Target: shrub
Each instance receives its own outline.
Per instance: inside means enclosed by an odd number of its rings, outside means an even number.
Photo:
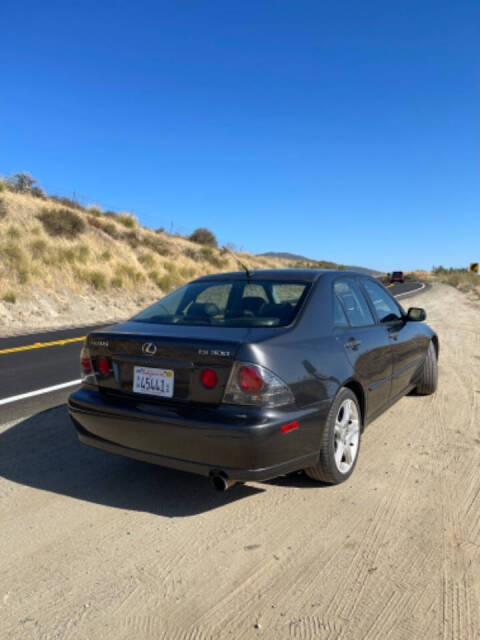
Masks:
[[[29,245],[30,250],[33,258],[36,259],[42,258],[45,254],[47,250],[47,245],[46,241],[42,239],[37,239],[39,240],[32,241]]]
[[[121,237],[128,243],[131,248],[136,249],[141,243],[141,237],[139,233],[135,231],[130,231],[122,234]]]
[[[9,261],[13,265],[15,265],[22,261],[24,257],[24,253],[18,245],[14,244],[6,244],[1,247],[1,253],[5,259]]]
[[[17,276],[20,284],[24,284],[28,282],[30,278],[30,271],[27,265],[26,265],[21,264],[17,269]]]
[[[18,245],[13,243],[3,245],[1,249],[1,253],[4,257],[12,266],[17,267],[20,263],[27,262],[28,257],[25,251]]]
[[[9,263],[10,267],[16,272],[18,279],[21,284],[25,284],[29,280],[30,272],[30,266],[28,256],[24,250],[13,242],[2,246],[0,251],[0,255],[4,261]]]
[[[2,300],[5,302],[10,303],[12,304],[16,302],[17,297],[15,292],[11,290],[9,290],[3,295]]]
[[[189,236],[189,240],[198,244],[205,245],[216,248],[218,245],[215,235],[209,229],[205,228],[198,228]]]
[[[74,209],[80,210],[84,210],[84,208],[81,204],[74,200],[67,197],[54,195],[50,195],[49,198],[55,202],[64,206]]]
[[[154,251],[160,255],[165,256],[170,255],[171,251],[169,246],[167,242],[161,238],[154,235],[149,234],[145,234],[142,239],[142,242],[144,246]]]
[[[88,246],[81,244],[74,248],[75,259],[77,259],[81,261],[85,261],[90,254],[90,250]]]
[[[103,272],[96,270],[90,271],[84,271],[82,275],[84,280],[90,285],[97,289],[97,290],[101,289],[105,289],[107,284],[107,280],[105,275]]]
[[[165,231],[166,230],[162,227],[159,227],[155,229],[155,233],[160,234],[160,233],[164,233]]]
[[[24,172],[20,173],[12,174],[8,179],[8,183],[11,189],[17,192],[21,192],[26,193],[30,192],[31,190],[38,181],[29,174],[30,173]]]
[[[48,234],[52,236],[62,236],[71,239],[84,232],[86,228],[85,222],[78,214],[66,209],[48,209],[44,208],[38,216]]]
[[[118,239],[120,236],[120,234],[115,224],[114,224],[110,222],[107,222],[102,225],[102,229],[106,234],[115,239]]]
[[[185,280],[189,280],[193,277],[195,273],[195,269],[189,267],[185,267],[178,270],[181,278]]]
[[[110,218],[115,218],[115,220],[118,216],[119,215],[115,212],[111,210],[108,210],[104,212],[103,215]]]
[[[102,222],[95,217],[89,215],[87,218],[88,224],[93,227],[99,229],[103,230],[103,226]]]
[[[144,253],[139,256],[138,257],[139,262],[146,268],[150,268],[154,267],[156,263],[155,259],[153,255],[149,253]]]
[[[4,199],[2,198],[0,198],[0,220],[4,219],[7,215],[8,212],[6,203]]]
[[[161,277],[158,271],[157,270],[153,270],[148,273],[148,277],[158,286],[159,286],[158,282],[160,281]]]
[[[107,261],[111,260],[112,256],[111,252],[107,250],[106,250],[100,256],[102,260]]]
[[[5,183],[1,178],[0,180],[0,193],[6,190],[6,187]]]
[[[123,281],[121,277],[119,276],[114,276],[111,280],[111,286],[115,288],[121,288],[123,285]]]
[[[35,186],[31,188],[30,193],[32,196],[41,199],[46,200],[47,196],[43,189],[39,187]]]
[[[132,229],[136,227],[137,226],[137,222],[134,216],[129,214],[124,214],[116,216],[118,221],[124,226],[127,228]]]
[[[189,258],[194,261],[197,261],[202,258],[200,252],[190,247],[186,247],[184,251],[185,256]]]
[[[170,274],[166,274],[161,276],[157,271],[153,271],[149,273],[150,279],[165,293],[169,291],[174,287],[175,281]]]
[[[217,255],[211,247],[205,246],[201,248],[200,252],[204,260],[205,260],[211,264],[216,267],[221,267],[226,264],[226,260]]]
[[[126,263],[122,263],[117,266],[115,275],[122,278],[123,277],[131,281],[136,284],[142,282],[145,278],[143,274],[135,269],[130,265]]]
[[[87,208],[88,213],[92,216],[96,217],[100,217],[103,215],[101,210],[99,207],[95,206],[92,206]]]
[[[76,257],[75,250],[72,248],[60,248],[56,250],[52,250],[51,256],[48,262],[54,264],[62,264],[66,262],[70,264],[74,264]]]
[[[7,229],[7,234],[10,239],[15,240],[19,239],[21,235],[20,232],[17,227],[16,227],[12,225]]]

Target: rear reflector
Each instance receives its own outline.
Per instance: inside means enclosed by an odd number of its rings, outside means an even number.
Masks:
[[[207,388],[211,389],[217,386],[218,381],[218,377],[216,372],[212,369],[204,369],[201,373],[201,381],[203,385]]]
[[[287,433],[298,428],[299,426],[299,422],[297,421],[293,421],[295,422],[292,422],[282,426],[280,430],[282,434]]]
[[[100,373],[105,376],[109,374],[110,372],[110,363],[107,357],[100,357],[97,364],[98,364],[98,368]]]

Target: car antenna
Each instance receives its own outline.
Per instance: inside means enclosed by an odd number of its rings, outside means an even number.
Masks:
[[[225,246],[221,249],[225,252],[229,253],[241,267],[246,273],[248,279],[252,278],[251,277],[251,272],[248,268],[238,257],[235,253],[228,248],[228,247]]]

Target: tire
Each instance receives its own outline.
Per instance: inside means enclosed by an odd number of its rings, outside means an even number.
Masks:
[[[311,479],[330,484],[340,484],[349,478],[355,467],[358,457],[362,428],[362,420],[360,408],[356,395],[349,389],[342,387],[333,402],[327,417],[321,438],[319,459],[315,465],[304,470]],[[341,453],[339,447],[342,447]]]
[[[428,348],[426,357],[422,366],[419,382],[414,391],[415,395],[429,395],[434,393],[437,389],[438,377],[438,367],[435,347],[432,341],[430,341]]]

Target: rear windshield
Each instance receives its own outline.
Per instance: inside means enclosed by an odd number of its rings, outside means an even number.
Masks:
[[[133,321],[158,324],[207,325],[235,327],[253,327],[286,326],[292,322],[304,300],[310,285],[303,282],[281,281],[240,281],[210,281],[190,283],[166,296],[133,318]]]

